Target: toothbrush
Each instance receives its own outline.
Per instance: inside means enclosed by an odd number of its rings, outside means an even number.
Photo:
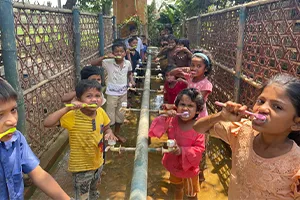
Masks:
[[[11,128],[6,131],[2,133],[0,133],[0,139],[5,136],[9,134],[13,133],[17,130],[14,126],[14,128]]]
[[[188,118],[189,117],[189,113],[186,111],[182,113],[178,113],[175,115],[184,117]],[[159,114],[165,114],[168,112],[165,110],[159,110]]]
[[[262,121],[266,121],[266,116],[261,114],[254,113],[246,110],[245,113],[249,115],[253,116],[258,120]],[[223,103],[216,101],[215,104],[222,107],[225,107],[225,103]]]
[[[96,104],[84,104],[86,103],[82,104],[82,107],[90,107],[95,108],[99,106]],[[76,105],[73,104],[65,104],[66,107],[72,107]]]

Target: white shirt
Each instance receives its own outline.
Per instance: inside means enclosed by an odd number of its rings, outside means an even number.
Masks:
[[[127,91],[127,78],[128,72],[132,71],[132,67],[130,61],[124,59],[124,64],[122,68],[115,62],[115,59],[106,59],[102,61],[102,67],[107,71],[108,75],[107,83],[106,94],[110,95],[119,96],[123,95],[128,92]]]
[[[136,51],[138,51],[141,56],[141,50],[143,49],[143,45],[142,40],[138,37],[137,36],[138,43],[137,44]],[[128,38],[125,40],[126,48],[130,48],[128,41],[130,39]]]

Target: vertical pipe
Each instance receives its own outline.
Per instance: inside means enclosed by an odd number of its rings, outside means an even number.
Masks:
[[[73,13],[73,24],[74,38],[75,44],[74,42],[75,47],[74,56],[75,60],[76,78],[76,80],[77,84],[80,80],[80,45],[81,36],[80,35],[80,12],[78,8],[76,7],[74,7],[72,11]]]
[[[244,43],[244,34],[246,18],[246,7],[244,6],[240,8],[239,19],[239,28],[237,46],[236,60],[235,73],[236,71],[235,76],[234,84],[235,82],[234,89],[234,100],[235,102],[239,102],[240,91],[240,87],[242,68],[242,58]]]
[[[182,37],[185,38],[186,38],[186,26],[185,28],[186,24],[186,20],[184,17],[182,25]]]
[[[114,40],[117,39],[117,30],[116,25],[117,27],[116,22],[116,16],[114,16],[112,17],[113,25],[113,38]]]
[[[12,0],[0,0],[0,25],[2,45],[2,54],[4,67],[5,77],[6,79],[12,86],[16,91],[18,95],[18,98],[17,102],[18,106],[18,123],[17,128],[26,136],[25,121],[25,113],[24,98],[22,89],[20,85],[20,81],[18,73],[17,60],[16,36],[15,30],[13,10]]]
[[[101,12],[99,15],[99,22],[98,20],[99,26],[99,50],[100,56],[104,56],[104,47],[105,43],[104,38],[104,26],[103,15]]]
[[[150,88],[151,64],[152,56],[150,52],[148,55],[146,71],[145,77],[143,97],[142,98],[142,102],[140,115],[140,119],[138,129],[138,133],[136,147],[134,165],[132,182],[131,183],[131,187],[130,200],[143,200],[147,199],[147,180],[148,158],[148,140],[149,118],[149,110]]]

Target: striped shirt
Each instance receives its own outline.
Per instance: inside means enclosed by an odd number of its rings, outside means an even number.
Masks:
[[[61,126],[68,130],[69,132],[70,153],[69,160],[69,171],[74,172],[79,172],[91,170],[95,170],[101,166],[104,162],[103,157],[103,145],[104,141],[103,134],[103,127],[109,124],[110,120],[105,112],[102,108],[98,108],[96,116],[94,119],[84,114],[79,110],[74,110],[70,111],[63,116],[60,120]]]

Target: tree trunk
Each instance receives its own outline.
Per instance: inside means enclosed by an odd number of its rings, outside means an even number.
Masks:
[[[66,9],[71,9],[76,5],[77,1],[78,0],[67,0],[66,4],[62,7]]]

